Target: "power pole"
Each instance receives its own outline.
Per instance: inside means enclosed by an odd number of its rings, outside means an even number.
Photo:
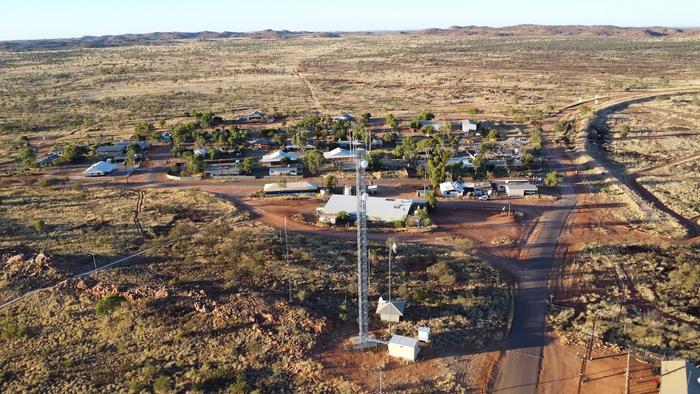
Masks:
[[[397,248],[397,247],[396,243],[392,243],[389,247],[389,294],[388,299],[390,303],[391,301],[392,289],[392,277],[391,264],[392,252],[396,254]]]
[[[581,366],[578,386],[577,393],[580,394],[581,392],[581,388],[585,374],[587,364],[590,360],[592,353],[592,349],[594,337],[595,328],[596,324],[596,317],[594,314],[593,319],[593,326],[591,331],[589,339],[587,342],[585,351],[582,360]]]
[[[97,269],[96,260],[94,254],[91,254],[94,266],[94,275],[96,279],[97,273]]]
[[[625,394],[630,394],[629,380],[630,378],[630,368],[631,350],[629,346],[628,345],[627,359],[626,364],[625,385]]]

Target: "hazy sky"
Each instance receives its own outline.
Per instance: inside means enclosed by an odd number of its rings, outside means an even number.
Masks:
[[[86,35],[96,35],[166,31],[251,31],[267,29],[326,31],[385,30],[416,29],[457,25],[477,25],[502,26],[527,23],[538,24],[609,24],[621,26],[700,26],[700,0],[442,0],[347,0],[343,1],[321,0],[249,0],[189,0],[3,0],[0,4],[0,40],[75,37]]]

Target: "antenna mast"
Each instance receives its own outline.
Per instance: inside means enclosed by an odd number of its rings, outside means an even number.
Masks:
[[[356,221],[357,233],[358,280],[358,316],[359,334],[357,346],[367,343],[369,338],[368,327],[368,257],[367,238],[366,234],[367,230],[367,221],[366,208],[367,196],[364,183],[365,170],[368,164],[365,158],[365,149],[358,148],[356,151],[356,185],[357,207],[357,217]]]

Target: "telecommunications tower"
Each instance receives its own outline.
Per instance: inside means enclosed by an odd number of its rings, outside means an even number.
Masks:
[[[377,345],[369,336],[368,321],[368,258],[367,235],[367,221],[366,206],[368,197],[365,188],[364,182],[365,170],[368,164],[365,158],[365,150],[361,148],[355,149],[356,179],[357,213],[356,217],[357,239],[358,301],[358,323],[359,329],[357,337],[353,338],[356,348],[363,348]]]

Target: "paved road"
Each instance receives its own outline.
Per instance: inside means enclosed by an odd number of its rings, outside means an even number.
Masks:
[[[507,341],[505,355],[501,361],[492,392],[513,394],[536,393],[543,353],[543,347],[549,339],[546,335],[545,317],[546,313],[546,300],[549,296],[547,284],[559,236],[565,225],[569,214],[576,204],[577,197],[573,186],[567,178],[559,187],[563,197],[553,208],[543,214],[535,231],[527,243],[527,259],[521,262],[519,272],[519,290],[516,301],[515,312],[510,335]],[[577,110],[582,105],[592,103],[596,100],[587,100],[567,106],[545,121],[546,125],[545,130],[550,129],[554,122]],[[550,165],[562,173],[561,152],[548,146],[544,153],[550,160]],[[615,98],[606,96],[598,99],[636,99],[649,96],[658,96],[660,92],[641,94],[637,93],[621,95]]]
[[[543,215],[539,222],[538,229],[528,241],[528,258],[521,263],[519,286],[514,318],[505,356],[501,361],[493,392],[504,393],[536,393],[543,348],[547,339],[545,326],[546,300],[549,294],[547,284],[559,236],[566,222],[568,215],[577,202],[572,185],[566,181],[560,185],[562,196],[554,208]]]

